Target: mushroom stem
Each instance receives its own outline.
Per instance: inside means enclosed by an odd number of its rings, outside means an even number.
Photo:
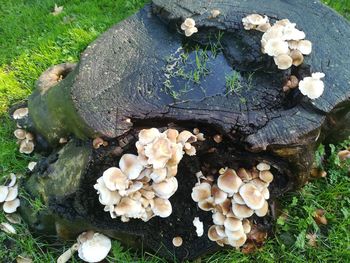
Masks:
[[[76,243],[74,245],[67,250],[57,259],[57,263],[65,263],[69,261],[72,256],[73,256],[76,251],[78,251],[79,245],[80,244]]]

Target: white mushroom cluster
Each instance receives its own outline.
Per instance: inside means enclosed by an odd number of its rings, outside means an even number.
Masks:
[[[319,73],[313,73],[311,77],[305,77],[304,79],[300,81],[299,85],[299,89],[303,95],[307,96],[311,99],[315,99],[320,97],[323,93],[324,89],[324,83],[321,79],[325,77],[325,73],[321,73],[317,72]]]
[[[28,132],[23,129],[19,128],[20,129],[16,129],[14,132],[15,137],[18,139],[17,143],[18,143],[20,147],[19,149],[20,153],[22,153],[29,154],[33,152],[34,148],[34,135]]]
[[[271,26],[269,22],[269,18],[266,16],[264,16],[264,17],[258,14],[250,14],[242,19],[242,22],[245,30],[255,30],[263,32],[266,32]]]
[[[0,185],[0,203],[2,203],[2,207],[4,212],[8,214],[14,213],[20,205],[20,201],[18,198],[18,186],[16,183],[17,179],[15,174],[11,173],[10,176],[11,177],[10,182],[6,185]]]
[[[139,155],[128,154],[124,154],[119,161],[119,168],[113,167],[106,170],[94,186],[98,193],[100,203],[106,206],[104,210],[109,212],[112,218],[121,217],[122,222],[126,222],[133,218],[139,218],[146,222],[154,216],[167,217],[172,213],[172,206],[169,199],[176,191],[178,187],[178,182],[175,177],[177,173],[178,165],[185,153],[191,156],[196,154],[196,150],[192,144],[197,141],[197,137],[190,132],[185,130],[179,133],[176,129],[171,129],[161,132],[155,128],[141,130],[139,134],[139,140],[135,143]]]
[[[205,211],[211,211],[214,225],[209,228],[208,235],[209,239],[216,242],[220,245],[229,245],[235,247],[241,247],[246,242],[247,236],[251,229],[250,221],[247,219],[254,214],[260,217],[266,216],[268,209],[268,205],[267,201],[270,196],[268,188],[273,179],[273,175],[270,171],[270,165],[263,163],[259,163],[256,168],[249,171],[242,167],[236,171],[230,168],[226,168],[219,171],[220,175],[216,184],[209,180],[203,176],[199,178],[199,181],[192,190],[192,199],[198,203],[199,208]]]
[[[23,129],[17,124],[18,128],[14,132],[15,137],[19,140],[16,142],[20,145],[19,149],[20,153],[22,153],[29,154],[33,152],[34,148],[34,135],[28,132]],[[29,110],[28,112],[28,108],[19,108],[13,112],[13,119],[18,120],[22,119],[28,116]]]
[[[181,25],[181,29],[185,32],[185,36],[188,37],[189,37],[193,34],[198,32],[198,30],[196,26],[195,25],[195,20],[191,18],[187,18]]]
[[[111,241],[108,237],[102,234],[92,231],[84,232],[78,236],[77,241],[71,248],[66,251],[58,258],[57,263],[64,263],[68,262],[75,252],[78,251],[78,255],[80,259],[81,259],[85,262],[90,262],[92,263],[99,262],[106,258],[112,246]]]

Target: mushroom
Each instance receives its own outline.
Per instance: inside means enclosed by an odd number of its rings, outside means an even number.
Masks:
[[[217,204],[223,203],[226,199],[227,197],[227,193],[223,192],[225,191],[220,190],[218,186],[217,185],[213,185],[213,187],[211,189],[211,194],[214,198],[214,203]]]
[[[148,129],[144,129],[139,132],[139,141],[142,145],[146,145],[152,143],[160,134],[159,130],[155,128],[152,128]]]
[[[223,173],[225,174],[220,175],[218,179],[218,187],[223,191],[227,193],[232,196],[233,194],[238,192],[239,188],[242,184],[243,183],[241,179],[237,176],[236,172],[232,169],[228,169]]]
[[[242,22],[245,30],[248,30],[255,29],[260,25],[262,25],[268,23],[269,20],[267,16],[264,17],[258,14],[250,14],[242,19]]]
[[[148,158],[148,163],[153,166],[154,169],[157,169],[164,168],[166,164],[172,156],[171,143],[169,139],[165,137],[159,137],[151,144],[149,144],[145,146],[145,154],[149,159]]]
[[[172,206],[169,200],[160,198],[155,198],[154,201],[153,205],[151,205],[152,210],[156,216],[161,216],[159,217],[165,218],[171,215],[172,211]]]
[[[104,171],[102,178],[105,185],[110,191],[123,190],[125,190],[128,186],[129,181],[127,177],[120,169],[115,167],[111,167]]]
[[[20,108],[16,110],[15,110],[13,114],[13,119],[21,119],[27,116],[29,112],[28,109],[29,108]]]
[[[9,188],[6,186],[1,185],[0,188],[0,203],[4,202],[9,192]]]
[[[20,205],[20,200],[17,198],[11,201],[8,201],[3,204],[3,208],[4,212],[10,214],[10,213],[14,213]]]
[[[18,186],[16,185],[12,187],[9,187],[8,192],[8,194],[5,200],[5,202],[12,201],[17,198],[18,194]]]
[[[259,178],[263,181],[269,184],[270,183],[272,182],[274,177],[273,178],[273,174],[270,171],[266,170],[265,171],[261,171],[259,174]]]
[[[285,25],[284,28],[283,33],[282,40],[288,40],[286,41],[293,40],[301,40],[305,38],[306,36],[304,32],[299,30],[295,28],[296,24],[292,23]]]
[[[267,214],[268,210],[268,202],[266,201],[265,200],[263,206],[259,209],[255,210],[255,214],[260,217],[264,217]]]
[[[91,235],[86,238],[79,246],[78,252],[78,256],[83,260],[87,262],[99,262],[106,258],[108,254],[111,249],[111,241],[109,238],[102,234],[98,233],[94,233],[91,237]]]
[[[244,168],[239,168],[237,171],[237,175],[244,181],[249,181],[253,179],[252,174]]]
[[[268,40],[265,46],[264,47],[266,53],[270,56],[276,57],[280,55],[285,55],[289,52],[288,43],[278,38],[274,38],[269,40]]]
[[[236,231],[243,230],[242,221],[239,219],[231,217],[229,217],[225,219],[224,223],[224,227],[230,231],[234,232]]]
[[[204,182],[192,188],[192,192],[191,195],[192,199],[196,202],[204,201],[205,200],[211,196],[211,185],[208,183]]]
[[[245,202],[248,207],[255,210],[260,209],[263,207],[265,199],[264,198],[258,189],[255,185],[251,183],[246,183],[248,184],[244,184],[240,189],[239,192],[242,198]]]
[[[243,205],[245,205],[245,202],[239,193],[235,193],[233,196],[233,200],[238,204]]]
[[[236,217],[241,218],[247,218],[253,215],[254,214],[254,210],[250,209],[249,207],[245,205],[241,205],[234,203],[232,205],[232,211]]]
[[[16,129],[14,132],[15,137],[20,140],[24,140],[26,137],[26,131],[22,129]]]
[[[118,192],[114,191],[110,191],[106,186],[104,182],[102,177],[101,177],[97,180],[97,184],[94,185],[94,187],[97,191],[99,195],[99,200],[101,204],[109,206],[110,205],[118,204],[121,198]]]
[[[233,246],[234,247],[238,248],[244,245],[247,239],[247,237],[248,236],[244,235],[239,239],[238,240],[228,239],[229,243],[229,245]]]
[[[134,218],[138,218],[141,213],[143,210],[141,202],[139,201],[134,200],[128,197],[122,197],[118,205],[115,207],[114,212],[115,212],[117,216],[122,216]]]
[[[221,143],[223,139],[222,136],[223,135],[217,134],[213,137],[213,139],[214,141],[219,144],[220,143]]]
[[[171,177],[159,183],[155,184],[152,185],[152,187],[156,195],[156,196],[166,199],[170,198],[176,191],[178,187],[178,183],[176,178],[175,177]]]
[[[263,188],[265,189],[261,190],[261,193],[265,199],[266,200],[270,198],[270,193],[268,189],[269,188]]]
[[[15,229],[11,224],[5,222],[0,224],[0,229],[6,233],[9,234],[15,234],[17,233]]]
[[[247,219],[243,219],[242,222],[243,229],[245,234],[248,234],[251,230],[251,225],[249,220]]]
[[[211,10],[211,18],[215,18],[220,15],[220,10],[216,9],[212,9],[214,10]]]
[[[225,220],[226,218],[223,214],[219,212],[214,212],[212,216],[213,222],[215,225],[224,225]]]
[[[124,154],[121,158],[119,162],[119,166],[121,171],[131,180],[136,179],[140,174],[144,168],[144,167],[139,161],[136,155],[130,154]]]
[[[59,140],[59,144],[64,144],[68,142],[68,139],[64,137],[61,137]]]
[[[270,170],[271,168],[272,167],[268,164],[263,162],[261,162],[255,167],[260,171]]]
[[[195,217],[193,221],[193,225],[195,226],[196,230],[197,236],[200,237],[202,236],[204,232],[203,223],[204,222],[200,221],[199,217]]]
[[[222,236],[219,235],[217,231],[217,226],[213,225],[209,228],[208,233],[208,238],[212,241],[216,241],[222,239]]]
[[[34,148],[34,143],[31,141],[23,140],[22,142],[21,140],[20,146],[20,150],[19,148],[20,153],[29,154],[33,152]]]
[[[302,80],[299,83],[299,89],[303,95],[305,95],[311,99],[315,99],[320,97],[323,93],[324,89],[324,84],[322,80],[320,79],[325,77],[325,73],[313,73],[311,77],[306,77]]]
[[[149,175],[151,179],[152,179],[154,183],[159,183],[165,180],[167,176],[167,168],[162,168],[160,169],[153,169],[151,174]]]
[[[93,148],[96,149],[100,148],[100,146],[107,146],[108,144],[108,142],[103,140],[102,138],[98,137],[94,139],[93,142]]]
[[[187,37],[191,36],[194,33],[198,32],[198,30],[195,26],[195,20],[191,18],[187,18],[181,25],[181,29],[186,32],[185,33],[186,37]]]
[[[285,70],[291,67],[293,63],[293,60],[289,55],[285,54],[281,54],[275,57],[274,58],[275,63],[279,69],[284,70]]]
[[[295,66],[299,66],[303,63],[304,59],[304,57],[302,53],[298,50],[292,50],[290,53],[290,57],[291,57],[293,61],[292,64]]]
[[[28,166],[26,167],[31,171],[33,171],[35,167],[37,164],[37,162],[29,162]]]
[[[261,32],[265,32],[263,33],[267,32],[267,30],[271,28],[271,24],[269,23],[264,23],[266,24],[258,25],[256,28],[256,30]]]
[[[175,237],[174,237],[172,241],[173,245],[176,247],[180,247],[182,245],[183,241],[183,239],[179,236]]]
[[[198,206],[201,210],[206,211],[210,211],[214,209],[214,198],[212,197],[207,198],[206,200],[198,202]]]
[[[16,184],[17,178],[17,177],[14,173],[10,173],[10,184],[9,182],[8,187],[12,187]]]
[[[298,42],[298,45],[297,49],[304,55],[309,55],[312,51],[312,42],[308,40],[302,40]]]

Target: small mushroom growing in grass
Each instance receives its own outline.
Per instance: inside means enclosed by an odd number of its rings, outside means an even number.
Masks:
[[[321,79],[325,77],[325,73],[313,73],[311,77],[306,77],[302,80],[300,81],[299,85],[299,89],[303,95],[307,96],[311,99],[315,99],[320,97],[323,93],[324,89],[324,83]]]
[[[0,229],[6,233],[9,234],[15,234],[17,233],[15,229],[11,224],[7,223],[1,223],[0,225]]]
[[[21,119],[27,116],[29,112],[28,109],[29,108],[20,108],[16,110],[15,110],[13,114],[13,119]]]
[[[111,241],[109,238],[102,234],[93,232],[94,231],[87,231],[89,232],[84,232],[78,236],[77,240],[78,242],[76,243],[58,258],[57,263],[63,263],[68,262],[73,255],[77,250],[79,258],[86,262],[90,262],[92,263],[99,262],[106,258],[112,246]]]
[[[181,25],[181,29],[186,32],[185,33],[186,37],[190,37],[193,34],[198,32],[198,30],[195,25],[195,20],[191,18],[187,18]]]
[[[173,245],[176,247],[180,247],[183,243],[183,239],[179,236],[175,237],[174,237],[172,241]]]

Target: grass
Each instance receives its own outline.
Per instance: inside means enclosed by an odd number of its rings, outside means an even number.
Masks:
[[[65,6],[63,12],[57,16],[50,15],[55,2],[50,0],[22,0],[10,1],[0,0],[0,122],[0,178],[12,172],[23,174],[28,163],[36,158],[18,154],[17,146],[12,133],[15,127],[6,114],[7,109],[12,103],[25,99],[33,88],[36,80],[45,69],[52,65],[69,61],[78,61],[79,55],[87,45],[109,27],[136,11],[144,4],[147,0],[87,0],[83,1],[75,0],[56,1],[56,4]],[[206,262],[339,262],[350,262],[350,180],[347,167],[340,165],[335,152],[345,145],[326,147],[328,156],[323,165],[329,175],[325,178],[310,182],[300,191],[288,194],[280,201],[283,208],[283,215],[278,218],[274,235],[263,248],[253,254],[245,255],[234,250],[214,254],[203,259]],[[30,257],[35,262],[54,262],[58,255],[71,245],[59,243],[49,245],[39,238],[32,236],[25,224],[15,225],[18,234],[13,236],[0,232],[0,262],[13,262],[18,255]],[[164,262],[161,258],[145,253],[141,255],[128,250],[121,246],[119,242],[114,241],[112,250],[108,259],[109,262]],[[333,0],[326,2],[350,20],[350,0]],[[328,226],[318,226],[312,218],[316,208],[325,209]],[[308,234],[317,234],[317,247],[309,246],[307,238]],[[41,209],[40,202],[34,200],[33,205]],[[0,212],[0,222],[5,221],[4,214]],[[71,262],[78,262],[75,258]]]

